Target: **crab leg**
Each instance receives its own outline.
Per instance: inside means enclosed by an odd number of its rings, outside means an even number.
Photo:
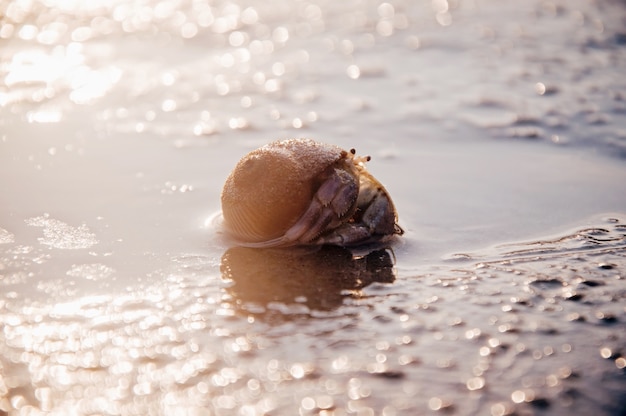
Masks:
[[[343,218],[350,212],[358,195],[359,190],[356,178],[348,172],[339,168],[333,168],[332,172],[318,189],[313,198],[311,203],[305,212],[300,218],[284,235],[285,242],[292,242],[309,243],[329,228],[335,227],[343,222]]]

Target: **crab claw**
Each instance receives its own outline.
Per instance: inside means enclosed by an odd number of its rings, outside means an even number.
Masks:
[[[349,172],[334,167],[332,172],[319,188],[315,194],[310,205],[298,222],[285,233],[285,238],[289,241],[297,242],[306,244],[311,242],[329,229],[333,229],[345,221],[353,211],[358,197],[359,187],[357,178]]]

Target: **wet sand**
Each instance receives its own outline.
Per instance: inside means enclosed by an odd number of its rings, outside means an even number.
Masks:
[[[146,2],[145,6],[119,1],[102,6],[8,2],[0,7],[6,21],[0,29],[0,335],[0,414],[389,415],[422,414],[573,414],[619,415],[626,412],[625,348],[626,188],[624,5],[619,2],[527,2],[521,5],[487,1],[363,2],[328,4],[321,2],[226,2],[210,7],[192,2]],[[388,246],[352,251],[328,246],[320,250],[252,250],[229,246],[214,221],[223,182],[240,157],[257,146],[284,137],[311,137],[373,156],[368,169],[386,186],[395,202],[406,234]]]

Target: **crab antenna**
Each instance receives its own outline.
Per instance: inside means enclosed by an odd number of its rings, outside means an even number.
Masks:
[[[356,156],[356,150],[353,148],[350,149],[350,154],[352,155],[351,159],[353,160],[353,163],[363,165],[371,160],[371,158],[368,154],[368,156]]]
[[[354,161],[358,164],[363,165],[371,159],[370,156],[358,156],[354,158]]]

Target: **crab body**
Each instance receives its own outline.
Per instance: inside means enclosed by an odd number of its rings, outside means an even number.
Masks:
[[[221,198],[225,230],[241,245],[251,247],[275,247],[295,245],[317,245],[328,244],[349,246],[384,240],[403,231],[397,224],[397,214],[392,201],[384,187],[366,170],[365,163],[369,158],[357,157],[353,150],[348,152],[336,146],[305,139],[291,139],[271,143],[253,151],[241,159],[226,181]]]

